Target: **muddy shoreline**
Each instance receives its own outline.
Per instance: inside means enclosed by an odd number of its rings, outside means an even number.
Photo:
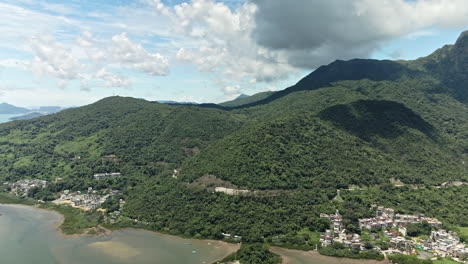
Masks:
[[[16,204],[0,204],[0,205],[21,208],[21,207],[26,208],[32,209],[43,210],[50,212],[56,215],[58,219],[54,221],[53,225],[57,232],[62,238],[69,239],[83,237],[94,237],[109,236],[115,232],[138,231],[146,232],[158,235],[159,236],[170,237],[188,240],[193,242],[194,241],[201,241],[209,243],[222,243],[223,246],[229,248],[231,252],[235,252],[240,249],[240,244],[229,243],[224,241],[218,240],[201,239],[189,238],[178,236],[140,228],[134,228],[130,227],[115,229],[108,229],[101,226],[100,225],[96,227],[84,229],[84,233],[70,234],[66,234],[62,231],[61,226],[65,218],[65,216],[59,212],[53,209],[49,208],[43,208],[36,206],[32,205]],[[88,234],[87,231],[95,229],[94,230],[98,229],[95,234]]]

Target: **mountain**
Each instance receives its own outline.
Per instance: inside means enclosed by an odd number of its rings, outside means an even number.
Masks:
[[[0,106],[0,114],[22,114],[30,112],[30,110],[25,108],[19,107],[9,104],[5,103],[1,103]]]
[[[171,104],[178,105],[176,104],[189,105],[197,105],[197,103],[193,102],[182,102],[167,100],[159,100],[155,102],[167,104]]]
[[[0,124],[0,181],[14,181],[25,178],[39,178],[51,181],[46,189],[36,194],[36,198],[47,199],[64,190],[84,190],[91,185],[95,190],[120,189],[126,202],[122,210],[123,219],[119,226],[137,226],[183,236],[222,238],[222,233],[241,235],[246,242],[262,242],[308,249],[314,248],[318,240],[317,233],[328,226],[319,217],[320,213],[332,213],[338,208],[345,219],[346,229],[358,229],[357,219],[374,215],[369,209],[371,204],[382,204],[403,213],[421,213],[438,218],[449,226],[468,226],[467,187],[435,188],[448,181],[468,181],[465,167],[468,163],[467,36],[465,31],[454,45],[447,45],[428,56],[414,61],[364,60],[336,61],[319,68],[291,87],[277,92],[236,99],[228,105],[203,104],[199,105],[165,104],[126,97],[109,97],[87,106],[64,110],[56,114],[23,121]],[[251,190],[248,194],[235,196],[214,192],[216,186]],[[91,175],[102,172],[122,172],[122,178],[96,182]],[[341,202],[332,200],[341,189]],[[403,187],[394,187],[394,181],[403,182]],[[54,178],[64,179],[55,183]]]
[[[240,94],[240,95],[236,97],[236,99],[240,99],[249,97],[249,95],[243,94],[244,93]]]
[[[257,101],[262,100],[268,97],[274,93],[275,92],[269,91],[264,91],[266,92],[261,92],[250,96],[248,95],[243,94],[239,95],[236,99],[229,101],[221,103],[218,105],[225,107],[237,107],[253,103]]]

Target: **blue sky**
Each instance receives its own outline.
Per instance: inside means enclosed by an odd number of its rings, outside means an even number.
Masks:
[[[293,0],[288,2],[259,0],[231,0],[227,1],[203,0],[148,0],[64,1],[0,0],[0,101],[23,106],[51,105],[74,106],[88,104],[111,95],[129,96],[151,100],[166,100],[208,102],[220,102],[234,98],[241,93],[251,94],[267,90],[283,89],[293,84],[320,65],[329,63],[337,59],[349,59],[354,57],[384,59],[413,59],[427,55],[445,44],[454,43],[460,32],[468,28],[468,6],[463,0],[387,0],[383,5],[380,1],[362,0],[349,1],[339,0]]]

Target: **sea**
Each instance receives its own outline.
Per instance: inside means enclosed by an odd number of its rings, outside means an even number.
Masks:
[[[107,235],[93,236],[89,235],[83,236],[66,236],[60,233],[58,227],[62,220],[62,216],[56,212],[22,205],[0,205],[0,263],[5,264],[85,264],[135,264],[139,263],[166,264],[170,263],[179,264],[210,264],[222,259],[238,249],[238,245],[229,244],[221,241],[213,241],[188,239],[136,229],[126,229],[112,232]]]
[[[10,121],[9,118],[16,117],[22,114],[0,114],[0,123],[5,123]]]

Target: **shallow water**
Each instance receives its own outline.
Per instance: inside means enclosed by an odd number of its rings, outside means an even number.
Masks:
[[[325,256],[321,255],[316,252],[310,252],[295,250],[283,249],[285,248],[272,247],[271,251],[283,257],[283,264],[389,264],[389,262],[387,261],[364,260],[358,259],[353,259],[337,258]]]
[[[217,241],[192,240],[140,230],[129,229],[113,232],[109,235],[101,236],[80,236],[66,237],[57,232],[57,226],[61,221],[61,216],[57,213],[26,206],[12,205],[0,205],[0,255],[0,263],[25,264],[33,263],[38,264],[76,264],[137,263],[176,263],[186,264],[205,263],[212,263],[223,258],[236,250],[236,246]]]

